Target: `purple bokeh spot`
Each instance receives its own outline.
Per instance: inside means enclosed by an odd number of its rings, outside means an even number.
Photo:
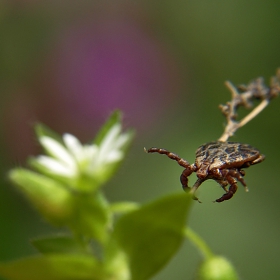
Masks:
[[[111,111],[117,108],[123,110],[129,124],[141,129],[158,120],[164,114],[166,109],[173,101],[178,88],[177,70],[174,62],[170,56],[164,49],[162,45],[136,25],[128,21],[117,19],[107,20],[73,26],[61,35],[59,44],[55,51],[52,68],[56,97],[63,106],[64,112],[60,112],[64,118],[71,122],[76,122],[87,126],[97,121],[103,121]]]

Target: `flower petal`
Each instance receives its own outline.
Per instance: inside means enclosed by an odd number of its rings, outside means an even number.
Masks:
[[[118,161],[122,159],[123,157],[123,153],[121,151],[117,150],[112,150],[107,156],[105,160],[103,160],[107,163],[110,163]]]
[[[50,155],[57,159],[61,161],[71,168],[75,168],[76,163],[74,159],[70,153],[69,153],[65,147],[58,142],[51,138],[46,136],[43,136],[39,138],[39,140],[41,144],[47,151]]]
[[[83,149],[84,157],[86,157],[90,159],[91,161],[97,154],[99,149],[97,145],[93,144],[91,145],[84,145]]]
[[[105,156],[106,158],[106,153],[108,153],[108,151],[112,150],[112,149],[114,146],[115,140],[116,142],[117,137],[121,130],[121,126],[120,124],[116,124],[108,131],[107,135],[104,138],[100,146],[100,156],[101,158]]]
[[[83,147],[79,140],[74,136],[71,134],[66,133],[66,134],[63,135],[63,140],[69,152],[78,160],[79,160],[83,153]]]
[[[115,144],[115,148],[120,149],[127,143],[125,142],[128,142],[130,138],[130,134],[128,133],[122,133],[124,134],[120,134],[116,140]]]
[[[48,156],[41,155],[36,158],[37,163],[46,168],[49,172],[59,175],[68,177],[72,177],[76,175],[76,169],[72,169],[65,165],[61,162]]]

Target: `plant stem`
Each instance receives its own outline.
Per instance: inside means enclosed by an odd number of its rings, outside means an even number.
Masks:
[[[204,240],[191,229],[189,227],[184,230],[184,234],[198,249],[201,252],[205,259],[209,259],[213,257],[214,255],[214,254]]]
[[[121,214],[126,213],[131,211],[136,210],[140,207],[139,203],[133,202],[116,202],[111,204],[110,207],[111,212],[115,214]]]

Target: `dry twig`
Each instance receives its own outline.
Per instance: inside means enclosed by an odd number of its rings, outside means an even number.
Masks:
[[[227,120],[227,124],[224,131],[223,135],[217,140],[223,142],[227,141],[229,137],[233,135],[239,128],[243,126],[255,117],[269,104],[270,100],[278,96],[280,89],[280,67],[275,74],[277,75],[271,78],[270,86],[268,87],[264,85],[263,78],[258,78],[250,83],[246,86],[242,85],[237,88],[235,87],[228,81],[225,84],[230,91],[232,96],[231,101],[226,103],[226,105],[220,105],[219,107],[225,116]],[[257,107],[256,107],[246,116],[241,120],[237,121],[237,112],[238,107],[243,106],[248,109],[253,108],[253,100],[261,100]],[[241,93],[238,92],[240,89]]]

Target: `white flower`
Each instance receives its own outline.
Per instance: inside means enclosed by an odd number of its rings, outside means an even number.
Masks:
[[[64,134],[63,139],[64,145],[50,137],[46,136],[41,136],[39,140],[41,144],[50,156],[41,155],[36,158],[36,162],[50,173],[69,178],[77,178],[82,173],[86,173],[91,176],[95,176],[98,172],[106,170],[108,166],[121,160],[124,156],[123,147],[129,142],[131,137],[129,133],[121,133],[121,126],[118,122],[108,130],[100,145],[93,144],[89,145],[82,145],[76,137],[70,134]]]

